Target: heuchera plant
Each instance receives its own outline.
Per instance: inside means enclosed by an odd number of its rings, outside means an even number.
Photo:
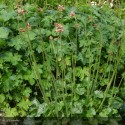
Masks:
[[[123,98],[124,78],[125,80],[124,71],[125,52],[124,50],[125,46],[124,27],[124,20],[122,16],[118,18],[117,14],[110,9],[107,11],[106,9],[93,6],[84,6],[77,8],[73,7],[71,8],[61,5],[58,6],[56,10],[40,8],[35,5],[26,4],[19,6],[15,9],[11,9],[5,6],[0,6],[0,65],[0,109],[4,111],[6,116],[14,117],[19,116],[30,116],[67,117],[71,116],[73,117],[77,116],[82,117],[114,117],[119,116],[118,110],[121,106],[123,102]]]

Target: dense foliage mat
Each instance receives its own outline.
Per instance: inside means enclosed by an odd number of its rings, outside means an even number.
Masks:
[[[120,117],[119,110],[122,105],[123,105],[125,93],[125,67],[125,28],[124,13],[120,9],[118,13],[111,9],[104,7],[100,8],[95,6],[82,6],[79,8],[71,7],[73,8],[66,7],[59,5],[56,10],[40,8],[36,5],[31,5],[28,4],[24,5],[19,5],[12,9],[4,5],[0,5],[0,109],[4,111],[6,117],[14,117],[18,116],[22,117],[27,116],[37,117],[41,116],[52,117],[106,117]],[[122,110],[122,115],[124,115],[124,110]]]

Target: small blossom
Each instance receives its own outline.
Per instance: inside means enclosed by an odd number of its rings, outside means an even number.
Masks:
[[[54,23],[54,25],[56,28],[55,32],[64,32],[64,30],[62,24],[56,23]]]
[[[112,8],[114,6],[113,1],[114,0],[108,0],[104,2],[103,5],[108,4],[109,4],[109,7]]]
[[[77,28],[79,27],[78,23],[75,23],[74,27]]]
[[[64,32],[64,29],[56,29],[55,32]]]
[[[63,28],[62,24],[56,23],[54,23],[54,26],[59,29]]]
[[[63,5],[58,5],[58,10],[61,12],[65,9]]]
[[[50,35],[49,40],[53,40],[53,37],[51,36]]]
[[[75,14],[72,10],[69,15],[70,17],[74,17],[75,15]]]
[[[112,2],[110,4],[110,8],[112,8],[114,6]]]
[[[28,26],[26,26],[28,30],[31,30],[31,26],[28,22],[27,25]]]
[[[20,27],[19,32],[26,32],[26,29],[21,28]]]
[[[94,1],[92,1],[91,4],[92,6],[96,6],[98,4]]]
[[[38,12],[43,12],[43,8],[38,8]]]
[[[23,9],[19,9],[17,10],[19,15],[25,14],[24,13],[25,11]]]

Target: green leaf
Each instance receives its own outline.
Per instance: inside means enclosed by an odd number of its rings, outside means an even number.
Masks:
[[[35,97],[32,101],[33,104],[37,107],[41,104],[39,102]]]
[[[85,91],[86,92],[85,88],[81,87],[77,87],[76,89],[76,93],[79,95],[84,95]]]
[[[99,98],[103,98],[104,96],[102,91],[96,90],[95,92],[94,90],[95,97]]]
[[[35,78],[34,80],[35,76],[34,71],[30,70],[32,71],[28,70],[26,73],[26,74],[23,75],[23,77],[26,81],[27,79],[31,86],[32,85],[35,83]]]
[[[63,36],[68,37],[69,35],[69,30],[67,25],[63,25],[64,29],[64,32],[62,34]]]
[[[51,31],[50,30],[46,30],[45,32],[46,36],[50,36],[51,35]]]
[[[9,46],[13,47],[17,50],[24,49],[26,47],[26,43],[21,39],[21,35],[20,37],[19,35],[11,39],[11,43],[10,41]]]
[[[83,111],[83,107],[82,103],[78,102],[75,102],[74,105],[71,110],[72,114],[81,114]]]
[[[112,110],[111,108],[106,108],[102,110],[103,111],[99,113],[99,116],[102,117],[108,117]]]
[[[65,61],[66,63],[66,65],[70,66],[71,65],[71,61],[70,57],[66,57]]]
[[[26,111],[30,108],[28,107],[31,106],[31,102],[27,99],[27,100],[22,99],[21,102],[18,103],[17,106],[22,109]]]
[[[7,39],[10,31],[8,28],[4,27],[0,27],[0,38]]]
[[[51,24],[50,21],[51,23],[50,18],[51,17],[47,16],[44,18],[43,19],[41,22],[41,23],[43,26],[44,27],[50,27]]]
[[[7,6],[4,4],[0,3],[0,10],[3,9],[5,9]]]
[[[4,60],[7,62],[11,62],[13,65],[17,65],[20,60],[21,62],[21,55],[20,55],[16,53],[13,55],[13,53],[9,52],[7,52],[5,58],[4,56]]]
[[[41,53],[43,51],[41,45],[39,45],[36,49],[38,53]]]
[[[57,111],[61,111],[64,105],[64,102],[62,101],[58,103],[56,109]]]
[[[18,113],[16,108],[5,108],[5,116],[8,117],[13,117],[18,116]]]
[[[0,103],[3,103],[5,99],[5,98],[4,94],[0,94]]]
[[[112,103],[112,107],[116,109],[119,109],[123,103],[122,99],[118,97],[115,97],[115,98]]]
[[[23,91],[23,95],[26,97],[29,97],[31,92],[33,91],[28,87]]]
[[[25,33],[22,33],[23,36],[26,41],[29,40],[31,41],[35,39],[36,35],[36,33],[32,31],[29,31]]]
[[[4,22],[9,20],[17,15],[17,13],[13,10],[5,10],[3,9],[0,13],[1,14],[0,17],[0,21],[4,21]]]
[[[2,39],[0,39],[0,48],[4,47],[6,45],[6,41]]]
[[[87,117],[92,117],[96,115],[96,110],[93,108],[89,108],[91,109],[88,109],[87,113]]]
[[[45,103],[41,103],[43,104],[39,104],[37,112],[37,117],[38,117],[42,116],[40,115],[46,113],[47,109],[47,104]]]

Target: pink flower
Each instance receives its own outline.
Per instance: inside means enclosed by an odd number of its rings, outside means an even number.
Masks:
[[[75,14],[72,10],[69,15],[70,17],[74,17],[75,15]]]
[[[56,23],[54,23],[54,26],[59,29],[63,28],[62,24]]]
[[[25,14],[24,13],[25,11],[23,9],[19,9],[17,10],[19,15]]]
[[[63,5],[58,5],[58,10],[61,12],[65,9]]]
[[[27,30],[31,30],[31,26],[28,22],[26,28],[27,26]]]
[[[64,30],[62,24],[56,23],[54,23],[54,25],[56,28],[55,32],[64,32]]]
[[[64,32],[64,29],[56,29],[55,32]]]
[[[53,40],[53,37],[51,36],[50,35],[49,40]]]

